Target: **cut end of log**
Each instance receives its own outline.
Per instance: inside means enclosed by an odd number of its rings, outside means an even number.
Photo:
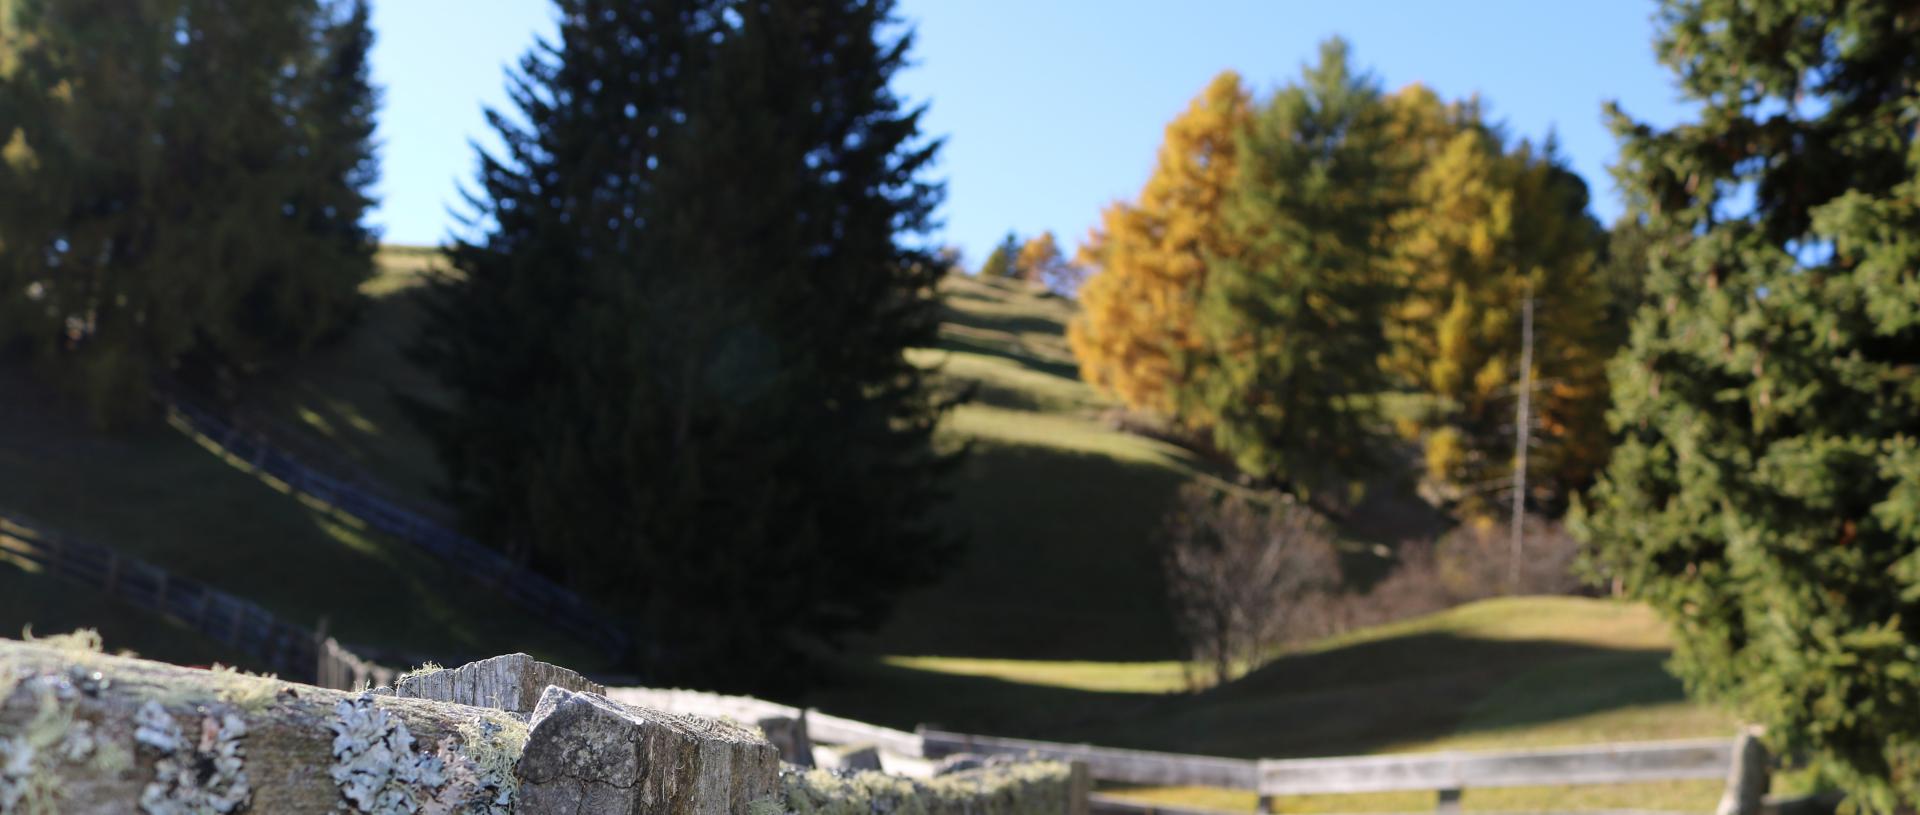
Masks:
[[[478,661],[453,669],[435,669],[407,674],[396,680],[393,690],[395,695],[404,698],[417,698],[491,708],[524,714],[531,714],[548,686],[605,695],[606,688],[571,670],[536,660],[525,653],[514,653]]]
[[[779,756],[774,746],[753,730],[723,721],[682,716],[624,705],[598,694],[548,687],[535,708],[527,748],[519,767],[520,805],[530,811],[702,815],[745,812],[756,803],[772,797],[778,790]]]

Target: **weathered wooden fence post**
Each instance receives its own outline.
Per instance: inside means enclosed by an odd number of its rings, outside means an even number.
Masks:
[[[1074,761],[1070,763],[1069,815],[1089,815],[1092,781],[1089,765],[1084,761]]]
[[[748,728],[622,705],[597,694],[544,685],[536,700],[517,693],[546,677],[552,667],[516,659],[523,671],[475,670],[440,684],[455,695],[472,691],[531,707],[531,714],[429,699],[347,693],[231,672],[187,669],[72,647],[0,640],[0,811],[12,813],[176,813],[487,812],[718,815],[763,811],[781,792],[777,751]]]
[[[1737,737],[1733,752],[1733,760],[1728,771],[1726,788],[1716,810],[1716,815],[1759,815],[1762,811],[1764,799],[1770,787],[1770,757],[1755,728],[1747,728]]]

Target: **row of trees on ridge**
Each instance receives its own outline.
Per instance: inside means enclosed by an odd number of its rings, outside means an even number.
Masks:
[[[1308,497],[1376,466],[1392,428],[1419,442],[1428,474],[1466,515],[1487,511],[1475,490],[1521,459],[1507,433],[1517,381],[1537,380],[1541,448],[1524,452],[1549,477],[1543,500],[1569,499],[1588,568],[1612,577],[1674,624],[1677,672],[1692,691],[1764,727],[1770,745],[1845,789],[1862,811],[1909,812],[1920,803],[1920,647],[1920,239],[1920,15],[1904,3],[1812,2],[1755,6],[1735,0],[1666,0],[1655,50],[1698,115],[1665,129],[1607,111],[1623,149],[1615,169],[1628,212],[1607,237],[1585,214],[1586,190],[1546,148],[1507,143],[1471,103],[1443,103],[1418,86],[1387,95],[1349,67],[1345,45],[1331,42],[1299,81],[1256,103],[1232,74],[1220,76],[1167,131],[1158,166],[1138,201],[1109,208],[1085,255],[1097,271],[1082,289],[1084,313],[1070,337],[1087,379],[1131,405],[1204,435],[1256,482]],[[1270,527],[1201,503],[1206,535],[1315,538],[1281,518]],[[1520,320],[1530,300],[1542,329],[1526,373]],[[1300,580],[1256,557],[1245,570],[1297,593]],[[1228,637],[1214,654],[1220,674],[1244,648]],[[1209,564],[1174,564],[1204,583]],[[1418,401],[1395,411],[1384,395]]]
[[[1299,80],[1256,102],[1233,72],[1220,74],[1168,128],[1157,166],[1138,201],[1110,206],[1083,253],[1097,272],[1080,291],[1085,310],[1068,335],[1088,380],[1129,404],[1206,436],[1250,477],[1306,495],[1335,490],[1387,465],[1393,430],[1421,442],[1429,479],[1467,516],[1490,512],[1489,496],[1513,464],[1521,312],[1530,298],[1544,330],[1534,354],[1542,444],[1535,454],[1547,495],[1560,500],[1588,481],[1606,458],[1604,347],[1620,333],[1595,278],[1606,235],[1587,213],[1587,188],[1547,146],[1508,140],[1473,101],[1447,102],[1418,84],[1390,94],[1351,65],[1347,44],[1334,39]]]

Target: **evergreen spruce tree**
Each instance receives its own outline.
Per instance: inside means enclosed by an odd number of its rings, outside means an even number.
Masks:
[[[1613,363],[1613,423],[1622,435],[1582,526],[1596,562],[1675,624],[1675,668],[1693,690],[1763,724],[1774,749],[1821,765],[1870,811],[1913,811],[1920,798],[1920,573],[1920,270],[1920,147],[1914,135],[1920,98],[1920,13],[1907,3],[1814,1],[1758,5],[1726,0],[1671,0],[1662,6],[1658,53],[1700,108],[1698,119],[1663,131],[1612,112],[1624,148],[1617,174],[1647,232],[1647,304],[1636,312],[1629,348]]]
[[[332,0],[306,12],[313,22],[306,27],[309,44],[304,50],[289,95],[301,100],[299,125],[285,146],[284,168],[298,180],[289,186],[281,211],[287,221],[276,233],[280,240],[274,259],[258,269],[245,298],[235,331],[243,354],[253,363],[289,352],[303,352],[352,323],[362,303],[359,288],[371,275],[379,235],[365,222],[379,170],[374,139],[379,93],[371,82],[369,57],[373,41],[368,0]]]
[[[932,431],[944,409],[903,351],[935,342],[939,263],[904,240],[927,231],[940,188],[923,178],[938,145],[919,136],[920,109],[907,109],[888,87],[909,52],[911,35],[893,36],[892,2],[771,0],[562,0],[559,38],[523,59],[513,93],[523,124],[494,113],[507,152],[482,158],[475,236],[453,248],[456,273],[436,283],[417,354],[452,390],[452,406],[416,406],[452,474],[452,488],[476,533],[559,575],[634,626],[632,666],[653,680],[755,690],[801,683],[807,655],[881,619],[901,590],[931,578],[952,547],[930,520],[950,458],[934,451]]]
[[[373,98],[365,74],[365,9],[341,17],[313,0],[140,0],[133,2],[20,0],[7,8],[6,40],[0,43],[0,142],[8,145],[0,181],[0,344],[29,354],[41,370],[76,393],[100,422],[112,424],[143,412],[152,379],[194,368],[246,372],[285,350],[299,350],[340,324],[370,270],[371,242],[359,225],[372,179],[370,118]],[[355,81],[324,81],[318,75],[329,61],[344,66]],[[319,121],[352,113],[352,123]],[[327,157],[353,153],[351,162]]]
[[[1216,445],[1233,457],[1243,472],[1303,494],[1336,485],[1373,461],[1382,434],[1375,401],[1389,384],[1377,360],[1387,350],[1382,325],[1395,291],[1384,259],[1388,222],[1394,211],[1393,118],[1374,79],[1349,68],[1346,42],[1336,39],[1322,45],[1319,64],[1306,69],[1300,83],[1280,89],[1252,119],[1237,148],[1238,170],[1222,207],[1230,255],[1211,258],[1195,322],[1202,333],[1201,364],[1184,366],[1196,374],[1176,386],[1176,401],[1182,414],[1206,416]]]
[[[1019,277],[1017,262],[1021,245],[1016,234],[1010,231],[1003,239],[989,254],[978,273],[980,277],[994,279]]]

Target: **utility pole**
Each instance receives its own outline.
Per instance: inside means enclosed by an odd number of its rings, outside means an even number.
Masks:
[[[1530,281],[1523,301],[1522,322],[1522,342],[1516,424],[1516,442],[1511,510],[1509,592],[1518,593],[1520,586],[1521,565],[1524,551],[1524,521],[1528,454],[1530,442],[1530,419],[1532,376],[1534,298]]]

